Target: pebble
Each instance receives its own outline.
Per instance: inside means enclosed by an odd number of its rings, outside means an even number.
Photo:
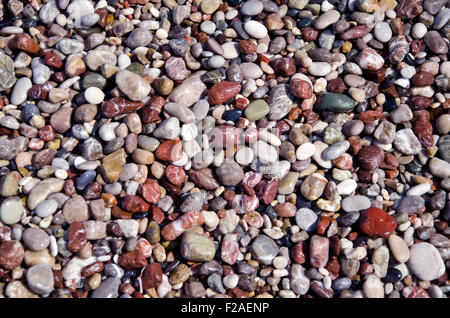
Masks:
[[[307,208],[300,208],[296,213],[295,217],[296,223],[301,229],[305,231],[312,232],[315,228],[317,224],[318,216],[311,210]]]
[[[22,239],[26,246],[30,249],[34,251],[40,251],[45,249],[49,246],[49,242],[50,243],[48,234],[43,230],[38,228],[29,228],[24,231],[22,235]]]
[[[447,112],[450,65],[447,61],[450,11],[444,0],[364,1],[234,1],[207,0],[190,2],[133,0],[119,4],[115,1],[57,0],[23,2],[10,0],[2,13],[2,49],[0,53],[0,208],[0,255],[5,297],[54,298],[294,298],[298,297],[343,298],[441,298],[447,293],[445,272],[449,243],[447,193],[450,188],[450,118]]]
[[[255,238],[250,246],[250,251],[255,259],[261,263],[265,265],[270,265],[275,257],[279,253],[279,249],[276,243],[269,237],[265,235],[260,235]]]
[[[201,235],[189,231],[184,233],[182,239],[180,247],[181,255],[186,259],[190,261],[209,261],[213,259],[215,252],[215,248],[213,242],[209,239]]]
[[[262,24],[256,21],[247,21],[244,25],[245,32],[246,32],[252,37],[256,39],[261,39],[267,36],[268,32],[266,27]]]
[[[36,264],[29,268],[26,272],[26,277],[27,283],[31,290],[36,293],[42,295],[47,295],[51,293],[54,289],[54,275],[52,270],[50,266],[46,264]]]
[[[0,220],[5,224],[11,224],[18,223],[25,214],[25,208],[22,201],[17,197],[9,197],[3,201],[0,207]]]
[[[438,251],[434,246],[429,243],[425,242],[421,242],[413,245],[410,249],[410,256],[408,262],[408,267],[420,280],[427,281],[431,281],[438,278],[445,273],[445,266],[440,255]]]

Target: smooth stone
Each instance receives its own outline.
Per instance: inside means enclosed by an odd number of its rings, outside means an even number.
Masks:
[[[384,298],[384,285],[381,281],[376,275],[372,274],[364,281],[362,288],[363,293],[366,298]]]
[[[43,230],[39,228],[29,228],[24,231],[22,235],[22,239],[26,246],[30,249],[34,251],[40,251],[46,249],[49,245],[50,241],[49,239],[49,235]]]
[[[401,199],[397,207],[397,212],[400,213],[405,213],[409,215],[416,213],[423,209],[425,206],[425,201],[422,197],[415,195],[407,195]]]
[[[151,88],[147,81],[146,81],[139,75],[135,73],[131,72],[127,70],[120,70],[116,75],[116,83],[120,90],[126,95],[133,101],[140,101],[149,94]]]
[[[446,43],[442,38],[438,31],[433,30],[426,33],[424,37],[424,41],[426,45],[433,53],[438,54],[447,54],[448,52],[448,47]]]
[[[289,279],[289,283],[292,290],[294,292],[299,295],[305,295],[308,291],[310,287],[310,280],[307,275],[306,270],[302,265],[298,264],[292,264],[291,266]]]
[[[182,104],[174,103],[166,103],[164,107],[164,110],[172,116],[176,117],[179,120],[185,123],[190,123],[194,122],[195,118],[195,114],[188,108]]]
[[[252,257],[256,259],[256,260],[264,265],[271,265],[273,260],[277,255],[279,251],[279,247],[274,241],[274,240],[269,237],[265,235],[258,235],[253,241],[250,246],[250,250]]]
[[[249,0],[251,1],[246,1],[240,9],[242,14],[250,16],[254,16],[260,14],[263,10],[264,7],[262,2],[261,2],[257,0]]]
[[[90,297],[93,298],[117,298],[119,295],[119,287],[121,283],[121,282],[120,278],[116,277],[109,277],[104,280],[103,280],[98,288],[93,291]]]
[[[325,160],[332,160],[336,159],[344,153],[345,153],[350,146],[350,143],[347,141],[341,141],[343,142],[338,142],[326,148],[322,153],[322,158]]]
[[[414,155],[418,153],[422,148],[422,147],[419,141],[411,128],[406,128],[396,132],[394,142],[394,144],[399,151],[404,154],[409,155]]]
[[[170,139],[174,139],[178,137],[180,135],[181,131],[179,121],[178,119],[174,117],[169,117],[171,118],[166,119],[160,123],[160,124],[153,132],[153,136],[156,138]]]
[[[244,172],[240,165],[234,162],[230,162],[232,163],[224,163],[216,169],[216,173],[219,179],[223,185],[228,186],[235,186],[242,180],[244,176]]]
[[[329,11],[324,13],[314,20],[314,28],[318,30],[322,30],[335,23],[339,20],[341,14],[336,10],[331,10]]]
[[[34,292],[41,295],[47,295],[54,290],[54,277],[52,269],[49,265],[45,264],[36,264],[27,269],[26,274],[26,278],[28,287]]]
[[[18,223],[25,214],[25,208],[22,201],[17,197],[7,197],[2,203],[0,207],[0,219],[3,223],[8,225]]]
[[[248,62],[240,64],[240,68],[244,77],[244,79],[256,79],[260,78],[263,74],[263,72],[259,66],[257,64],[253,63],[246,63]]]
[[[380,22],[376,23],[373,30],[375,38],[379,41],[384,43],[389,41],[392,37],[392,32],[391,28],[389,24],[385,22]]]
[[[301,208],[296,212],[295,219],[296,223],[302,230],[310,232],[314,231],[317,224],[318,217],[316,213],[315,213],[311,210],[307,208]]]
[[[41,202],[45,201],[50,194],[57,193],[62,190],[64,185],[64,181],[56,178],[49,178],[40,182],[33,187],[30,192],[27,201],[27,205],[30,210],[34,210]]]
[[[316,151],[316,146],[313,144],[309,142],[308,142],[299,146],[296,151],[296,158],[299,160],[305,160],[313,156]]]
[[[270,107],[267,103],[267,102],[261,99],[257,100],[256,100],[251,103],[245,108],[244,113],[247,118],[252,121],[256,121],[262,118],[267,115],[270,111]]]
[[[403,263],[407,262],[410,256],[410,253],[408,245],[402,238],[398,236],[393,234],[393,235],[389,236],[388,241],[389,247],[396,260],[401,263]]]
[[[429,168],[432,174],[437,177],[444,179],[446,179],[450,177],[450,163],[441,159],[434,157],[429,162]]]
[[[188,78],[184,80],[182,84],[177,86],[168,97],[167,101],[183,104],[189,107],[198,102],[202,94],[206,89],[206,85],[201,81],[201,77],[206,71],[199,71]]]
[[[345,112],[353,109],[356,104],[354,100],[346,95],[331,93],[321,93],[317,99],[316,104],[317,109],[323,111],[329,111],[339,113]]]
[[[429,243],[425,242],[421,242],[413,245],[410,249],[410,257],[407,263],[409,268],[420,280],[427,281],[431,281],[437,279],[445,273],[445,265],[439,252],[434,246]]]
[[[268,116],[269,120],[277,121],[281,119],[287,115],[291,109],[293,105],[294,97],[290,91],[289,85],[285,84],[279,84],[272,88],[269,95],[269,99],[270,111]]]
[[[36,215],[42,218],[48,217],[49,216],[56,212],[58,206],[56,201],[51,199],[48,199],[38,204],[34,212]]]
[[[32,83],[30,79],[26,77],[22,77],[17,81],[12,90],[11,96],[10,99],[11,104],[15,105],[19,105],[23,103],[27,98],[27,94],[28,90],[32,88]]]
[[[257,142],[253,144],[253,150],[255,154],[259,159],[262,163],[272,163],[276,161],[278,157],[278,154],[276,149],[272,146],[263,141],[259,140]]]
[[[346,212],[356,212],[368,209],[371,205],[370,199],[368,197],[359,195],[355,195],[353,196],[349,196],[343,199],[341,203],[341,205],[342,209]]]
[[[196,233],[192,231],[188,231],[183,234],[180,247],[181,254],[186,260],[191,261],[195,261],[200,262],[209,261],[213,259],[215,254],[215,248],[214,244],[212,240],[202,235]]]
[[[256,39],[261,39],[267,36],[268,35],[268,31],[266,27],[262,24],[256,21],[251,20],[244,23],[244,29],[247,34]]]

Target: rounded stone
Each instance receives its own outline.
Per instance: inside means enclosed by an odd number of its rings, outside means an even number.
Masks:
[[[277,255],[279,251],[279,247],[277,245],[271,238],[265,235],[258,235],[253,241],[250,247],[250,251],[253,257],[259,262],[265,265],[271,265],[273,260]]]
[[[27,286],[34,292],[41,295],[47,295],[54,290],[54,277],[53,272],[50,266],[46,264],[36,264],[29,268],[26,272]]]
[[[429,243],[425,242],[421,242],[413,245],[410,249],[410,257],[407,264],[410,270],[420,279],[424,281],[431,281],[437,279],[445,273],[445,265],[439,252],[434,246]]]
[[[2,203],[0,207],[0,220],[5,224],[11,224],[18,223],[25,214],[25,208],[22,201],[19,197],[7,197]]]
[[[43,230],[39,228],[29,228],[24,231],[22,235],[22,239],[27,248],[28,248],[34,251],[40,251],[46,249],[49,245],[50,241],[49,240],[49,235]]]

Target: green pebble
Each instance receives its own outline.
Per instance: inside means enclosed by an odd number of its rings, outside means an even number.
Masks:
[[[143,64],[136,62],[134,62],[132,63],[125,69],[131,72],[135,73],[139,75],[143,73],[144,69],[144,65],[141,65]]]
[[[321,111],[329,111],[337,113],[342,113],[351,110],[355,107],[356,103],[352,98],[345,95],[332,93],[323,93],[318,96],[316,103],[316,108]]]
[[[102,76],[100,74],[94,73],[90,73],[83,77],[82,84],[83,88],[86,89],[90,87],[96,87],[102,89],[106,86],[106,79]]]
[[[160,239],[160,230],[159,226],[155,221],[151,221],[145,233],[145,234],[147,238],[151,244],[155,244],[159,243]]]
[[[331,145],[337,142],[341,141],[343,135],[341,131],[338,128],[329,126],[325,128],[324,141],[326,144]]]
[[[296,184],[298,180],[299,174],[298,172],[289,172],[280,182],[278,190],[278,194],[285,195],[287,195],[293,193]]]
[[[251,103],[245,108],[244,113],[247,118],[252,121],[256,121],[262,118],[268,114],[270,110],[268,103],[261,99],[258,100],[256,100]]]

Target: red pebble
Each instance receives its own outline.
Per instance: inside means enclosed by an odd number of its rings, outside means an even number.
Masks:
[[[194,211],[190,211],[185,213],[180,217],[171,223],[163,227],[161,234],[165,240],[170,241],[175,239],[185,231],[185,230],[190,228],[195,225],[201,225],[205,222],[203,216],[200,212]]]
[[[79,251],[86,245],[87,241],[86,235],[86,231],[85,227],[82,222],[74,222],[69,226],[68,233],[68,250],[75,253]]]
[[[180,185],[184,182],[186,175],[186,174],[183,168],[178,166],[173,165],[169,165],[165,170],[165,175],[168,180],[173,184],[176,185]]]
[[[63,62],[59,56],[55,53],[54,52],[50,52],[45,54],[44,59],[45,65],[46,63],[49,67],[50,66],[57,68],[61,68],[63,66]]]
[[[350,154],[346,153],[344,153],[336,159],[334,160],[332,160],[332,162],[337,168],[345,170],[352,168],[353,164],[352,156]]]
[[[311,84],[306,81],[296,78],[291,80],[290,85],[290,90],[293,95],[299,98],[306,99],[307,99],[311,98],[313,93]]]
[[[126,269],[124,270],[140,269],[146,266],[148,263],[141,250],[137,249],[135,249],[135,250],[121,254],[119,257],[119,265]]]
[[[46,125],[40,129],[39,132],[39,136],[42,140],[47,141],[53,140],[55,137],[55,132],[52,127],[53,126],[47,125]]]
[[[360,218],[360,228],[363,233],[369,236],[380,236],[386,238],[390,236],[393,233],[397,226],[397,223],[394,218],[381,209],[375,207],[371,207],[363,212]]]
[[[161,196],[161,188],[157,181],[151,179],[147,179],[147,181],[143,184],[141,189],[142,195],[147,202],[153,204],[159,201],[159,200]]]
[[[157,222],[155,223],[161,224],[164,220],[164,214],[162,210],[158,207],[153,205],[151,208],[151,212],[152,216],[151,220]]]
[[[208,92],[208,100],[211,104],[216,105],[229,101],[233,98],[239,93],[241,89],[241,85],[239,83],[227,81],[223,81],[213,85]]]
[[[257,184],[255,188],[257,197],[261,200],[266,204],[270,204],[275,198],[277,194],[278,186],[278,182],[279,181],[275,180],[270,181],[264,180]]]
[[[407,298],[430,298],[430,297],[426,291],[422,288],[418,286],[413,287],[411,286],[409,287],[407,287],[402,290],[403,295]]]
[[[13,39],[9,41],[9,45],[12,49],[16,49],[22,51],[23,51],[29,54],[34,54],[38,52],[39,52],[40,48],[37,42],[36,42],[26,35],[24,34],[17,34]]]
[[[239,254],[239,245],[236,240],[230,239],[225,236],[225,237],[222,242],[221,249],[221,260],[226,263],[232,265],[235,263]]]
[[[291,256],[293,261],[298,264],[302,264],[305,263],[306,259],[306,250],[305,243],[303,242],[299,242],[295,244],[291,251]]]
[[[163,274],[161,266],[159,263],[153,263],[146,266],[142,274],[142,287],[145,289],[154,288],[159,286],[162,282],[162,276]]]
[[[176,161],[181,159],[182,157],[183,150],[182,148],[182,144],[180,140],[168,140],[161,143],[161,144],[157,149],[155,154],[158,159],[165,161]]]
[[[135,195],[127,195],[123,197],[121,201],[122,207],[124,209],[127,211],[135,213],[143,212],[147,212],[149,209],[149,204],[147,203],[141,198]]]

